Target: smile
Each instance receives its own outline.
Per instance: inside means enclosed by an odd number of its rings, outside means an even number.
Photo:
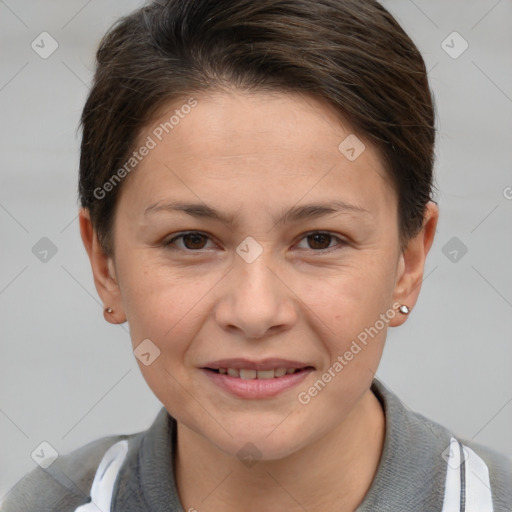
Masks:
[[[273,369],[265,370],[243,369],[231,368],[207,369],[220,374],[229,375],[229,376],[246,380],[259,379],[270,379],[282,377],[287,374],[290,375],[305,369],[303,368],[286,368],[282,367]]]
[[[209,382],[214,384],[222,391],[230,396],[246,399],[263,399],[273,397],[300,384],[306,379],[309,374],[315,370],[312,366],[297,368],[288,368],[280,367],[263,370],[259,370],[243,368],[201,368],[200,371],[208,378]]]

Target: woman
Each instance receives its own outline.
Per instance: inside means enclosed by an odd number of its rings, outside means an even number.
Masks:
[[[80,167],[80,227],[107,322],[128,323],[135,356],[147,383],[164,406],[150,429],[139,434],[101,438],[28,475],[11,494],[3,510],[227,511],[236,510],[381,511],[486,511],[511,510],[512,460],[486,447],[463,439],[439,424],[409,410],[375,377],[389,328],[402,325],[418,300],[426,258],[432,244],[439,212],[432,198],[435,118],[424,62],[415,45],[386,10],[374,0],[294,0],[170,1],[156,1],[117,22],[101,42],[94,83],[82,114],[83,134]]]

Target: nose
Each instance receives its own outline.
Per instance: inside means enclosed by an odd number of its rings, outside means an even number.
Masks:
[[[228,331],[238,331],[243,338],[259,339],[290,329],[297,320],[297,302],[293,292],[293,286],[289,283],[290,277],[286,275],[282,268],[274,264],[272,269],[269,259],[264,251],[256,260],[249,263],[236,254],[233,267],[223,285],[222,294],[215,311],[216,321],[221,328]]]

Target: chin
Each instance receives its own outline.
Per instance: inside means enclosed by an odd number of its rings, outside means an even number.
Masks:
[[[239,460],[249,468],[257,462],[281,460],[291,455],[296,452],[298,448],[296,444],[290,444],[281,439],[272,442],[267,439],[253,439],[246,436],[237,438],[230,442],[228,446],[217,446],[228,455]]]
[[[249,467],[251,467],[252,461],[268,461],[284,459],[299,450],[306,443],[305,439],[295,439],[297,429],[284,429],[279,432],[274,427],[271,429],[263,428],[259,429],[257,424],[253,424],[251,428],[251,432],[241,426],[237,428],[230,428],[229,432],[232,436],[211,437],[203,433],[203,436],[216,446],[221,451],[230,456],[238,459]],[[266,432],[271,432],[269,436]]]

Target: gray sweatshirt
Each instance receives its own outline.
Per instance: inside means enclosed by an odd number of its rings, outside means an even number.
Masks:
[[[370,387],[383,406],[386,418],[386,431],[382,456],[371,487],[356,512],[512,512],[512,459],[480,444],[460,438],[444,427],[409,409],[376,377]],[[149,429],[132,435],[111,436],[99,439],[58,458],[46,469],[37,467],[20,480],[8,494],[0,508],[1,512],[99,512],[142,512],[184,512],[178,496],[173,468],[176,449],[177,423],[163,407]]]

